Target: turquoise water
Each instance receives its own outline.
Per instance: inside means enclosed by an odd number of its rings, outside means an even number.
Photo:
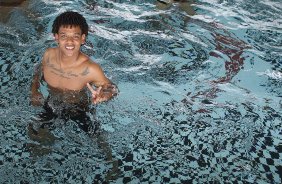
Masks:
[[[112,1],[108,0],[98,1],[85,0],[65,1],[30,0],[26,8],[20,7],[12,9],[9,19],[0,23],[0,87],[1,91],[0,112],[0,183],[195,183],[281,183],[282,177],[282,112],[282,16],[282,4],[281,0],[251,1],[199,0],[191,4],[194,11],[185,12],[177,2],[167,9],[159,9],[154,1]],[[111,101],[97,106],[95,118],[101,123],[102,137],[90,137],[71,121],[56,120],[54,129],[42,133],[42,139],[34,137],[30,132],[28,126],[42,109],[31,106],[29,100],[29,89],[35,64],[39,63],[44,49],[55,45],[51,31],[52,22],[57,15],[66,10],[76,10],[85,16],[90,26],[90,33],[83,51],[102,66],[108,77],[119,87],[120,93],[118,97]]]

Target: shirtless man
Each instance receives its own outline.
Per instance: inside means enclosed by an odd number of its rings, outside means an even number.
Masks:
[[[92,61],[89,57],[80,51],[81,45],[85,43],[88,32],[88,26],[84,17],[76,12],[67,11],[58,16],[54,21],[52,29],[52,32],[58,45],[57,47],[47,49],[43,56],[43,59],[41,64],[36,70],[31,87],[31,103],[34,105],[43,105],[43,96],[39,90],[41,77],[43,78],[48,85],[50,94],[55,93],[59,91],[63,94],[67,94],[68,92],[72,92],[69,98],[63,95],[60,95],[64,98],[64,102],[78,102],[79,98],[75,94],[79,94],[87,86],[92,94],[92,102],[95,104],[109,100],[117,94],[116,87],[104,74],[100,66]],[[95,89],[92,88],[92,83],[97,88]]]
[[[105,153],[107,161],[112,162],[113,167],[106,176],[106,181],[112,178],[118,171],[118,166],[117,161],[113,160],[111,150],[103,135],[102,131],[99,127],[99,122],[90,117],[93,114],[89,106],[90,102],[87,93],[88,88],[92,95],[91,101],[95,104],[109,100],[117,95],[117,88],[105,75],[100,66],[79,50],[82,44],[84,44],[88,33],[88,26],[85,19],[79,13],[68,11],[58,16],[54,21],[52,31],[58,46],[54,48],[47,49],[43,56],[42,64],[36,68],[31,87],[31,103],[34,105],[44,105],[44,111],[39,114],[35,123],[28,126],[28,134],[31,139],[40,143],[40,145],[36,144],[29,144],[27,147],[30,151],[39,154],[32,149],[39,147],[42,150],[41,144],[53,144],[55,137],[49,132],[49,128],[53,129],[54,119],[59,118],[66,121],[70,119],[77,123],[78,127],[91,136],[97,138],[98,145]],[[42,81],[47,83],[49,93],[47,98],[44,102],[43,96],[39,89]],[[38,129],[33,129],[35,124]],[[92,88],[93,84],[96,88]]]
[[[107,101],[117,95],[117,87],[107,78],[99,65],[91,60],[89,57],[80,51],[81,45],[85,43],[88,32],[88,25],[84,17],[77,12],[67,11],[58,16],[54,21],[52,29],[52,32],[58,45],[57,47],[47,49],[43,56],[42,62],[35,70],[35,72],[31,86],[31,104],[37,106],[43,105],[44,111],[38,115],[39,120],[37,124],[41,128],[52,127],[54,122],[53,120],[57,118],[63,119],[66,121],[70,119],[76,122],[80,128],[86,132],[95,132],[95,130],[99,125],[91,118],[93,114],[90,106],[91,102],[95,104]],[[40,86],[42,82],[47,84],[49,94],[46,100],[40,91]],[[88,89],[91,93],[91,99],[88,95]]]

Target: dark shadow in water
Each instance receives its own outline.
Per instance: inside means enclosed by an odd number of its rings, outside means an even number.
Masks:
[[[16,6],[21,4],[25,1],[27,0],[0,0],[0,6]]]
[[[22,8],[26,8],[28,4],[28,1],[26,0],[0,0],[0,22],[4,22],[4,23],[8,21],[11,11],[13,11],[13,9],[18,7]]]
[[[57,102],[60,109],[57,108],[55,109],[51,107],[54,105],[54,100],[49,100],[52,98],[48,97],[43,107],[44,110],[40,113],[36,119],[28,126],[28,133],[29,138],[40,144],[30,143],[26,144],[26,148],[30,153],[32,157],[38,157],[46,155],[52,153],[52,146],[58,138],[53,135],[50,130],[57,128],[54,122],[62,120],[64,124],[71,120],[76,123],[79,128],[85,132],[92,140],[97,142],[98,146],[105,154],[105,158],[107,163],[112,165],[112,168],[108,172],[105,177],[103,182],[107,183],[114,180],[118,178],[119,172],[118,165],[118,161],[113,159],[111,148],[106,140],[106,132],[101,129],[99,121],[95,120],[95,110],[92,109],[90,110],[87,105],[62,105],[61,102]]]

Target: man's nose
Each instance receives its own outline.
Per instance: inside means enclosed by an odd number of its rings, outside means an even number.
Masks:
[[[75,39],[71,36],[68,36],[66,41],[69,42],[73,42],[74,40]]]

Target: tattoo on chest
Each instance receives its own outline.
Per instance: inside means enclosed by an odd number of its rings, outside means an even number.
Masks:
[[[81,74],[83,76],[87,76],[85,75],[89,74],[89,68],[87,66]]]
[[[46,66],[50,68],[51,72],[52,73],[63,78],[69,79],[74,78],[81,76],[86,76],[89,72],[89,68],[87,67],[80,73],[76,73],[72,71],[65,71],[57,67],[53,64],[48,61],[46,62]]]

